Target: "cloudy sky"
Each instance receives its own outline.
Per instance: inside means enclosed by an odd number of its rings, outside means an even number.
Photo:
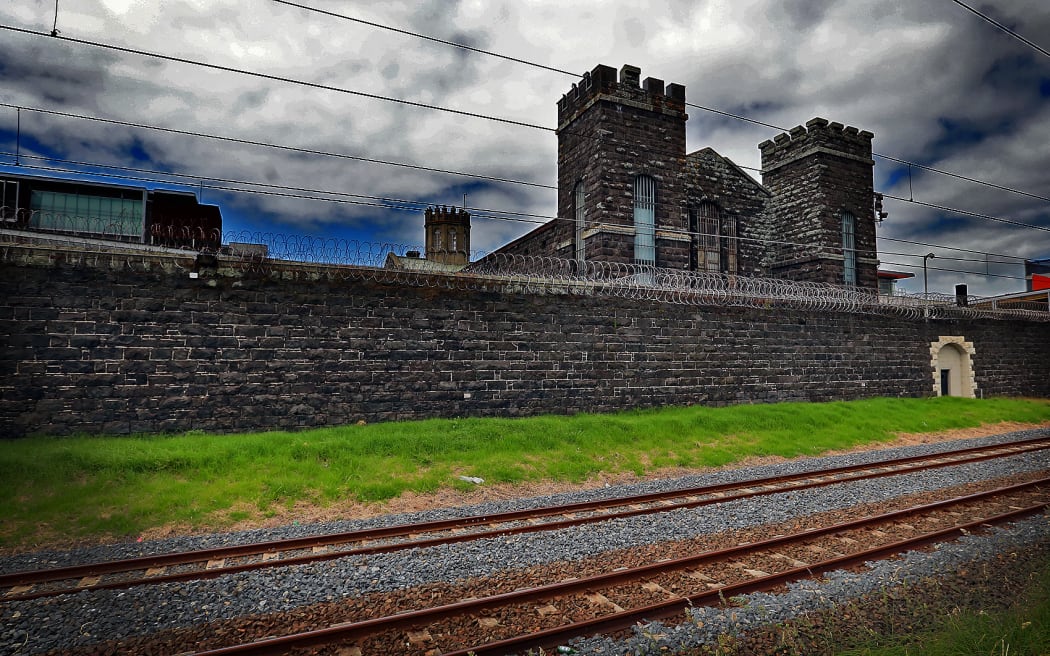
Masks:
[[[17,150],[21,172],[54,175],[77,169],[108,173],[129,184],[182,185],[222,208],[229,241],[245,231],[318,236],[407,245],[422,244],[420,204],[465,204],[475,209],[472,248],[488,252],[556,214],[556,102],[579,75],[597,65],[637,65],[647,75],[687,86],[689,151],[709,146],[745,167],[759,167],[758,143],[777,135],[777,130],[709,111],[715,109],[787,129],[818,115],[875,133],[876,189],[886,194],[889,216],[879,229],[882,267],[919,274],[901,287],[922,291],[922,254],[931,252],[930,289],[948,292],[961,281],[978,295],[1024,289],[1022,258],[1050,257],[1050,57],[949,0],[706,0],[654,2],[466,1],[357,2],[250,0],[58,0],[42,0],[7,0],[0,9],[0,171],[12,171]],[[971,5],[1048,51],[1050,47],[1050,5],[1044,0],[968,1]],[[438,39],[498,53],[502,58],[449,46]],[[932,172],[938,169],[1010,190]],[[381,26],[433,37],[431,41]]]

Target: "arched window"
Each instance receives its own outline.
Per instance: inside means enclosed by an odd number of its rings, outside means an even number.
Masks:
[[[458,250],[458,237],[457,232],[455,228],[450,228],[450,240],[449,248],[450,246],[450,251],[455,252]]]
[[[847,285],[857,285],[856,253],[855,246],[855,218],[853,214],[847,210],[843,210],[841,215],[842,225],[842,243],[844,275],[844,283]]]
[[[574,200],[575,222],[575,232],[574,236],[575,252],[575,259],[582,263],[585,259],[585,246],[583,234],[585,223],[584,190],[582,181],[576,183],[573,195]]]
[[[647,265],[655,265],[655,182],[653,178],[643,175],[635,178],[634,189],[635,263]]]
[[[441,251],[443,247],[442,232],[441,227],[435,227],[433,232],[434,250],[437,251]]]

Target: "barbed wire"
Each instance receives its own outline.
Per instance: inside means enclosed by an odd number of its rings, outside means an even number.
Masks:
[[[454,259],[475,259],[477,253],[438,253],[434,259],[424,259],[422,250],[411,245],[260,232],[200,232],[200,228],[187,226],[151,236],[153,243],[118,242],[96,236],[85,236],[84,224],[65,231],[40,232],[8,227],[0,228],[0,260],[31,262],[34,248],[58,251],[63,262],[87,265],[109,256],[122,258],[132,270],[150,270],[158,267],[158,258],[169,260],[170,266],[182,270],[200,267],[200,255],[209,255],[217,274],[221,268],[294,279],[367,280],[389,285],[421,286],[468,291],[496,291],[527,294],[558,294],[619,298],[677,305],[748,308],[762,310],[792,309],[818,312],[896,316],[906,319],[1005,319],[1050,322],[1050,312],[1043,303],[996,297],[967,296],[963,304],[955,295],[898,293],[888,297],[871,289],[823,283],[664,268],[647,265],[602,261],[580,261],[541,256],[491,253],[463,266],[448,263]]]

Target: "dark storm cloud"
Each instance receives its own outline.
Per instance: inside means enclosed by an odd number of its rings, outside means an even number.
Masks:
[[[23,101],[27,99],[40,98],[51,107],[97,107],[97,95],[106,93],[112,86],[108,70],[117,60],[117,56],[98,51],[90,52],[77,51],[62,43],[42,43],[24,35],[6,35],[0,42],[0,80],[3,86],[3,96],[7,102]]]
[[[874,132],[878,152],[1011,187],[1047,193],[1050,60],[950,2],[728,0],[578,3],[550,0],[487,3],[409,0],[354,4],[315,0],[317,7],[566,70],[589,71],[597,64],[638,64],[646,75],[686,85],[689,102],[790,128],[818,115]],[[548,184],[555,180],[556,140],[553,134],[497,122],[66,44],[56,39],[4,35],[0,40],[1,101],[57,109],[252,140]],[[59,25],[64,34],[463,111],[553,127],[557,99],[571,87],[572,77],[274,3],[245,4],[232,1],[140,3],[124,0],[63,0]],[[460,203],[466,190],[470,205],[553,216],[556,194],[548,189],[483,182],[466,177],[74,121],[29,117],[23,111],[23,129],[34,132],[27,143],[109,163],[137,161],[194,174],[439,203]],[[1048,252],[1046,234],[904,202],[886,201],[891,217],[878,229],[881,236],[1030,256]],[[362,206],[233,194],[220,197],[236,212],[280,223],[288,234],[337,224],[372,231],[377,240],[419,242],[421,217]],[[901,197],[1045,225],[1047,202],[920,171],[906,175],[906,165],[878,158],[877,187]],[[744,166],[760,166],[757,144],[777,131],[691,107],[688,134],[690,151],[709,146]],[[1050,8],[1044,0],[1012,0],[981,8],[1037,42],[1050,35]],[[50,30],[55,5],[41,1],[0,4],[0,23]],[[480,221],[474,227],[475,247],[488,251],[532,226],[506,221]],[[1007,289],[1017,281],[991,278],[968,281],[974,288]],[[894,259],[917,263],[929,247],[917,246]],[[13,116],[0,111],[2,134],[14,133]],[[885,250],[904,250],[887,240]]]

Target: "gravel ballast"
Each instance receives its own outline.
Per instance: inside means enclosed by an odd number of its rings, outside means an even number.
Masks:
[[[1050,453],[1041,451],[1009,458],[795,492],[787,492],[706,507],[604,522],[583,527],[363,557],[349,557],[323,563],[229,575],[212,580],[67,595],[59,598],[5,603],[0,609],[0,654],[31,654],[95,643],[100,640],[146,634],[162,629],[232,618],[252,613],[288,610],[309,604],[443,581],[451,581],[559,561],[577,561],[609,551],[782,522],[795,518],[992,478],[1050,470]],[[1004,442],[1050,434],[1044,429],[985,438],[812,459],[566,494],[348,522],[339,522],[109,546],[65,552],[22,554],[3,561],[3,572],[197,548],[478,514],[772,476]],[[829,588],[809,593],[804,585],[777,599],[758,598],[767,622],[803,612],[817,600],[847,599],[893,579],[878,566],[869,573],[829,577]],[[935,552],[914,555],[915,563],[932,556],[971,559],[1006,548],[1010,540],[1023,544],[1049,540],[1045,517],[1016,525],[1021,528],[970,538]],[[652,639],[642,635],[638,644],[593,643],[608,653],[630,653]],[[688,627],[662,629],[672,641],[705,640],[713,634],[678,635]],[[705,627],[718,626],[716,617],[700,619]],[[949,566],[938,562],[930,571]]]

